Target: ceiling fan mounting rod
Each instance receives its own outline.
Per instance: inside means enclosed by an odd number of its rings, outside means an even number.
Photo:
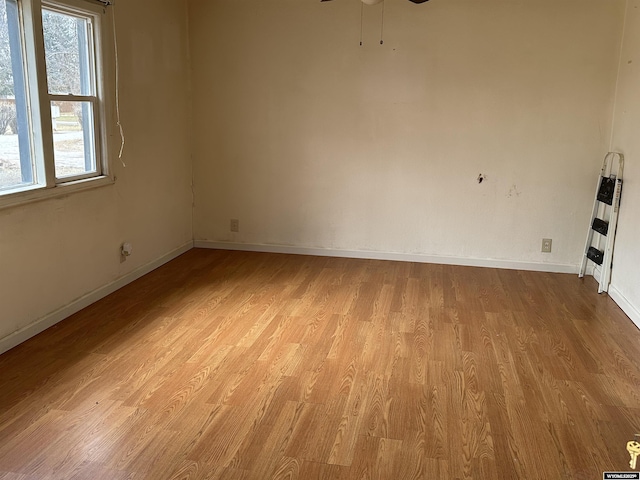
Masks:
[[[364,5],[375,5],[381,3],[383,3],[382,7],[381,22],[380,41],[380,45],[383,45],[384,41],[383,37],[384,35],[384,15],[385,9],[384,0],[361,0],[361,13],[360,36],[360,46],[364,45],[363,44],[363,11]],[[415,4],[421,4],[426,2],[430,0],[408,0]],[[333,0],[320,0],[322,2],[331,1]]]

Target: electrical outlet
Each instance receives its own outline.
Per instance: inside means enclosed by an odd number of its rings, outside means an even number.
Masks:
[[[545,253],[550,253],[552,250],[552,239],[542,239],[542,246],[541,251]]]
[[[123,263],[132,253],[132,247],[131,243],[127,242],[126,242],[121,245],[120,252],[120,262]]]
[[[237,219],[231,219],[230,222],[230,231],[233,232],[239,232],[239,220]]]

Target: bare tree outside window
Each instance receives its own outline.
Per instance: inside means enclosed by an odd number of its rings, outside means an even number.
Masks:
[[[90,63],[87,31],[91,27],[86,18],[80,18],[43,8],[43,26],[48,88],[50,94],[67,95],[92,95],[92,83],[90,79]],[[89,146],[93,144],[93,135],[90,118],[91,105],[87,102],[79,102],[58,100],[51,103],[54,128],[54,142],[56,173],[57,178],[81,174],[95,169],[94,154]]]
[[[12,52],[9,25],[9,17],[7,7],[7,0],[0,0],[0,188],[22,184],[24,179],[20,159],[20,149],[17,124],[17,115],[15,99],[16,94],[13,71],[16,53]]]
[[[6,0],[0,0],[0,98],[14,97],[13,74],[12,76],[11,56],[9,40]]]

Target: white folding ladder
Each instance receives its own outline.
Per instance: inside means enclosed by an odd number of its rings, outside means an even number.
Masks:
[[[620,201],[624,160],[623,154],[616,152],[609,152],[605,157],[599,178],[597,182],[595,195],[590,224],[587,235],[584,252],[578,277],[584,277],[588,260],[596,264],[601,266],[598,293],[607,292],[611,278],[612,259]],[[594,246],[594,233],[598,234]],[[604,240],[604,249],[600,246]],[[613,167],[615,161],[617,169]]]

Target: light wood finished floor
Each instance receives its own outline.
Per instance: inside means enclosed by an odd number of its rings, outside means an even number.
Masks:
[[[589,480],[601,478],[603,470],[629,470],[626,442],[640,431],[640,332],[606,295],[597,295],[595,281],[566,275],[422,264],[203,250],[193,250],[0,357],[0,478],[13,480],[54,479],[341,479],[562,479]]]

